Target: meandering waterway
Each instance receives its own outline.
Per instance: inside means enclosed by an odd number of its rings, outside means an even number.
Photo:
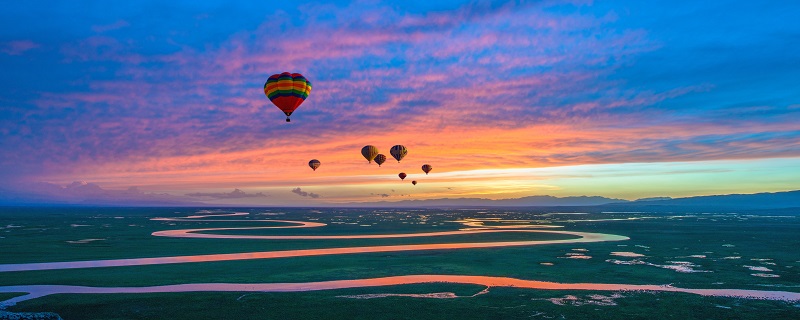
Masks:
[[[202,283],[141,287],[97,287],[54,285],[37,285],[0,287],[0,292],[27,292],[27,295],[20,296],[1,302],[6,305],[12,305],[19,302],[54,294],[95,294],[205,292],[298,292],[401,285],[428,283],[449,283],[482,285],[488,287],[510,287],[531,289],[560,290],[622,291],[679,292],[708,296],[794,301],[800,301],[800,293],[793,292],[732,289],[693,289],[656,285],[608,284],[596,283],[560,283],[501,277],[454,275],[408,275],[388,277],[363,279],[295,283]]]
[[[562,234],[576,236],[572,239],[489,242],[468,242],[425,244],[373,246],[273,251],[239,253],[140,258],[58,262],[10,264],[0,264],[0,272],[71,269],[86,268],[135,266],[150,265],[264,259],[349,254],[436,250],[445,250],[523,246],[629,240],[628,237],[618,235],[558,230],[542,230],[530,229],[535,225],[524,225],[519,229],[507,229],[508,226],[497,227],[487,226],[449,231],[415,233],[319,236],[309,235],[230,235],[208,233],[213,231],[321,227],[327,224],[314,222],[283,220],[200,220],[203,216],[192,216],[181,218],[156,218],[152,220],[167,221],[195,221],[256,222],[283,223],[287,225],[260,227],[220,228],[185,229],[158,231],[151,234],[155,236],[187,238],[284,240],[320,240],[343,239],[368,239],[426,237],[489,233],[505,233],[514,232]],[[470,220],[471,226],[476,226],[476,220]],[[236,213],[229,216],[239,216],[243,213]],[[221,213],[207,216],[223,216]]]
[[[421,244],[312,249],[163,257],[36,263],[6,264],[0,265],[0,272],[18,272],[22,271],[131,266],[183,263],[282,258],[367,253],[488,248],[628,240],[628,237],[610,234],[538,229],[555,227],[536,225],[499,226],[485,225],[478,219],[457,221],[471,228],[450,231],[392,234],[342,235],[318,236],[310,235],[238,235],[214,234],[214,231],[262,229],[323,227],[325,223],[284,220],[242,220],[202,219],[211,216],[243,216],[247,213],[231,213],[188,216],[181,218],[153,218],[160,221],[246,222],[258,222],[281,223],[286,225],[261,227],[188,229],[157,231],[154,236],[188,238],[286,240],[368,239],[422,237],[508,232],[527,232],[572,235],[573,239],[517,241]],[[233,291],[240,292],[288,292],[311,291],[426,283],[447,283],[474,284],[489,287],[512,287],[550,290],[649,291],[681,292],[701,295],[793,301],[800,300],[800,293],[777,291],[767,291],[732,289],[691,289],[668,286],[589,283],[559,283],[501,277],[454,275],[406,275],[390,277],[298,283],[200,283],[143,287],[95,287],[56,285],[25,285],[0,287],[0,292],[22,292],[28,294],[0,302],[3,306],[12,305],[18,302],[54,294],[85,294],[187,292]]]

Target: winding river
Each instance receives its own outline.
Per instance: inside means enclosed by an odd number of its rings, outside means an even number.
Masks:
[[[324,223],[282,220],[200,220],[203,216],[191,216],[183,218],[153,218],[158,221],[209,221],[242,222],[275,222],[289,224],[285,226],[187,229],[158,231],[151,234],[155,236],[187,238],[238,239],[287,240],[371,239],[425,237],[489,233],[501,233],[518,232],[563,234],[576,236],[572,239],[493,242],[451,243],[399,245],[352,247],[272,251],[163,257],[60,262],[9,264],[0,264],[0,272],[72,269],[85,268],[134,266],[184,263],[209,262],[315,256],[349,254],[433,250],[443,250],[521,246],[552,244],[579,243],[628,240],[628,237],[608,234],[553,230],[534,230],[530,227],[552,228],[552,226],[540,226],[526,225],[517,229],[506,229],[510,226],[486,226],[452,231],[417,233],[317,236],[302,235],[280,236],[252,235],[230,235],[206,233],[215,231],[290,228],[305,228],[326,226]],[[480,221],[470,220],[462,223],[474,225]],[[239,213],[230,215],[243,215]]]
[[[319,236],[294,235],[290,236],[244,235],[227,235],[209,233],[215,231],[230,230],[323,227],[325,223],[283,220],[242,220],[202,219],[214,216],[242,216],[248,213],[198,215],[178,218],[153,218],[158,221],[218,221],[231,222],[235,221],[283,223],[288,225],[282,226],[236,228],[211,228],[156,231],[153,236],[188,238],[287,240],[367,239],[423,237],[505,232],[529,232],[574,235],[574,239],[490,242],[451,243],[376,246],[293,250],[146,258],[12,264],[0,265],[0,272],[131,266],[222,261],[281,258],[345,254],[481,248],[488,248],[628,240],[628,237],[618,235],[557,230],[539,230],[553,226],[520,225],[514,226],[498,226],[484,225],[482,220],[474,219],[456,221],[472,228],[450,231],[419,233]],[[730,289],[691,289],[668,286],[588,283],[557,283],[500,277],[453,275],[407,275],[377,278],[298,283],[201,283],[143,287],[94,287],[59,285],[29,285],[0,287],[0,292],[22,292],[27,294],[1,302],[3,306],[13,305],[19,302],[53,294],[84,294],[188,292],[228,291],[241,292],[288,292],[311,291],[426,283],[447,283],[474,284],[489,287],[510,287],[555,290],[640,291],[682,292],[700,295],[794,301],[800,300],[800,293],[791,292]]]
[[[297,292],[400,285],[428,283],[449,283],[482,285],[488,287],[511,287],[531,289],[560,290],[626,291],[641,291],[680,292],[708,296],[795,301],[800,300],[800,293],[791,292],[730,289],[696,289],[680,288],[669,286],[589,283],[560,283],[501,277],[450,275],[408,275],[388,277],[363,279],[297,283],[201,283],[142,287],[97,287],[54,285],[37,285],[0,287],[0,292],[27,292],[27,295],[16,297],[1,303],[12,305],[18,302],[54,294],[93,294],[203,292],[215,291],[220,292]]]

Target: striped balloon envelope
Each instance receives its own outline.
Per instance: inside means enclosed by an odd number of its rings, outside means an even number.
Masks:
[[[402,145],[395,145],[390,149],[390,153],[398,162],[398,163],[405,157],[408,152],[406,147]]]
[[[361,153],[364,158],[368,160],[369,163],[373,162],[372,161],[379,153],[378,149],[375,146],[371,145],[366,145],[368,146],[364,146],[361,150]]]
[[[374,159],[375,162],[380,166],[385,162],[387,158],[385,155],[381,154],[377,154]]]
[[[320,161],[316,159],[313,159],[309,161],[309,167],[310,167],[315,171],[321,164],[321,162]]]
[[[422,169],[426,174],[426,175],[432,170],[432,166],[428,164],[424,164],[422,167]]]
[[[298,73],[283,72],[283,73],[270,76],[264,86],[264,93],[274,105],[284,112],[287,117],[285,121],[290,122],[289,116],[303,103],[310,93],[312,86],[310,82],[305,77]]]

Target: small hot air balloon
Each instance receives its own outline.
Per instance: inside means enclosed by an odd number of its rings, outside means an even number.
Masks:
[[[368,146],[364,146],[361,150],[361,154],[367,159],[369,163],[371,163],[373,159],[377,156],[379,152],[377,148],[376,147],[371,145],[366,145]]]
[[[321,164],[321,162],[320,161],[316,159],[313,159],[309,161],[308,165],[315,171]]]
[[[415,181],[414,179],[412,182],[412,185],[416,185],[417,183],[416,179]]]
[[[426,175],[432,170],[432,166],[428,164],[424,164],[422,167],[422,169],[426,174]]]
[[[374,159],[375,162],[380,166],[385,162],[387,158],[385,155],[381,154],[377,154]]]
[[[290,122],[290,116],[299,105],[303,103],[310,93],[312,87],[311,84],[305,77],[298,73],[283,72],[283,73],[270,76],[264,86],[264,92],[274,105],[284,112],[287,117],[285,122]]]
[[[402,179],[400,180],[405,180],[403,179],[407,176],[406,173],[402,172],[397,175]]]
[[[390,153],[398,162],[398,163],[406,156],[407,152],[408,152],[406,147],[402,145],[395,145],[390,149]]]

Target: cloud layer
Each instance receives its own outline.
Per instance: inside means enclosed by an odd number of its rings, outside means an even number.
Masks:
[[[242,186],[266,188],[300,185],[369,185],[400,170],[416,172],[422,163],[434,163],[437,173],[485,169],[648,162],[800,157],[800,95],[792,81],[800,71],[800,47],[785,45],[796,42],[800,27],[786,24],[788,13],[800,11],[797,4],[743,6],[711,2],[689,6],[674,3],[606,4],[579,1],[507,2],[486,1],[390,6],[378,2],[228,5],[211,3],[179,7],[154,2],[92,8],[79,23],[66,13],[21,3],[0,14],[0,66],[4,71],[0,78],[0,179],[65,183],[80,178],[120,188],[135,184],[151,190],[173,190],[203,198],[260,197],[256,194],[218,193],[201,190]],[[286,125],[281,112],[264,97],[261,87],[270,74],[287,71],[304,73],[314,85],[310,96]],[[379,169],[365,166],[357,150],[372,143],[385,153],[398,142],[411,149],[405,164]],[[322,167],[314,173],[304,165],[311,158],[321,159]],[[29,15],[42,16],[24,30],[16,27]],[[708,18],[710,11],[724,16]]]
[[[320,195],[312,192],[308,192],[302,191],[300,187],[299,187],[292,189],[291,192],[298,195],[304,197],[319,198],[322,196]]]
[[[258,198],[267,197],[269,196],[261,192],[249,194],[239,189],[235,189],[231,192],[227,193],[204,193],[200,192],[194,193],[189,193],[185,195],[193,197],[203,198],[220,199],[230,199],[253,198]]]

